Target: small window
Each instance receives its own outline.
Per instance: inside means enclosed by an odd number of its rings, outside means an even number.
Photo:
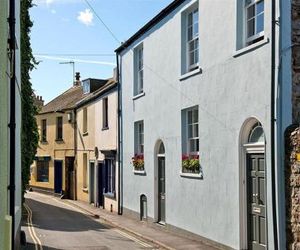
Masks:
[[[245,7],[245,15],[246,45],[249,45],[263,39],[264,31],[264,0],[246,0]]]
[[[42,142],[46,142],[47,140],[47,120],[45,119],[42,120],[42,124],[41,128],[42,126],[41,133],[41,140]]]
[[[103,117],[103,129],[109,128],[108,127],[108,98],[106,98],[108,97],[104,98],[102,103]]]
[[[249,143],[264,143],[265,140],[264,135],[264,131],[261,124],[259,122],[255,124],[254,125],[251,130],[249,135],[248,142]]]
[[[84,134],[88,132],[88,112],[87,108],[84,108],[83,111],[83,132]]]
[[[135,154],[144,154],[144,125],[143,121],[140,121],[135,123],[135,129],[134,127],[135,133]]]
[[[39,160],[35,163],[37,163],[37,182],[49,182],[49,161],[39,161]]]
[[[63,140],[63,117],[57,117],[56,122],[56,140]]]
[[[111,159],[107,159],[105,160],[106,174],[106,179],[107,179],[106,183],[106,187],[105,189],[106,193],[114,194],[115,192],[115,161]]]
[[[89,81],[85,81],[83,84],[83,93],[86,94],[90,93],[90,82]]]
[[[144,66],[143,59],[144,61],[143,50],[143,44],[140,44],[134,51],[134,65],[135,71],[134,69],[135,74],[134,81],[134,95],[137,95],[143,93],[144,83]]]
[[[197,155],[199,151],[199,134],[198,115],[198,108],[194,108],[192,109],[187,111],[187,150],[189,154],[195,154]]]
[[[83,153],[83,188],[87,188],[88,186],[88,180],[87,165],[87,153]]]

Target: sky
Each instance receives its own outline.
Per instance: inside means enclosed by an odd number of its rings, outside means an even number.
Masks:
[[[46,103],[50,101],[73,85],[73,71],[72,64],[66,62],[75,61],[75,72],[80,72],[81,79],[92,78],[104,79],[109,78],[113,75],[113,69],[116,65],[114,50],[119,46],[121,42],[125,41],[152,18],[162,9],[169,4],[173,0],[33,0],[34,6],[30,11],[31,18],[33,22],[33,26],[31,32],[31,43],[34,56],[39,63],[31,73],[31,81],[36,95],[42,96]],[[113,35],[106,29],[97,16],[98,15],[111,31]]]

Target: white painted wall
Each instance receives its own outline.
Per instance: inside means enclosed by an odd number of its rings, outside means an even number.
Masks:
[[[267,199],[269,248],[273,250],[270,149],[271,43],[266,39],[271,39],[271,1],[265,1],[265,40],[261,46],[235,57],[236,51],[236,1],[228,0],[199,0],[200,62],[203,72],[180,82],[181,66],[181,12],[194,1],[188,0],[143,36],[120,55],[120,80],[122,88],[123,119],[122,123],[123,137],[123,204],[125,208],[138,212],[140,208],[139,200],[142,193],[148,197],[148,216],[156,218],[156,211],[155,146],[159,138],[164,142],[166,151],[166,223],[192,232],[235,249],[241,249],[240,232],[240,221],[239,170],[240,166],[239,143],[239,136],[243,123],[250,117],[255,117],[263,124],[266,137]],[[199,104],[200,158],[204,176],[202,180],[181,177],[181,110]],[[131,159],[134,154],[134,121],[144,120],[145,162],[146,176],[134,175]],[[133,86],[133,48],[143,41],[144,51],[144,96],[136,100],[132,100]],[[290,114],[287,114],[285,124],[289,123]],[[290,90],[286,90],[287,98]]]

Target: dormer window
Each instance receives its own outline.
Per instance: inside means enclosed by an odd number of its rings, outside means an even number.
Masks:
[[[83,93],[86,94],[90,93],[90,82],[89,81],[85,81],[84,83],[83,81]]]

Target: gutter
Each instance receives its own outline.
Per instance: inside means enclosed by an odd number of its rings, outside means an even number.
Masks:
[[[10,180],[8,188],[10,194],[9,197],[10,202],[9,207],[10,215],[12,219],[11,224],[11,231],[12,229],[11,238],[11,249],[15,249],[15,187],[15,176],[16,168],[15,170],[16,159],[15,161],[16,153],[16,92],[15,94],[16,88],[16,78],[15,71],[16,67],[15,62],[15,52],[16,48],[15,46],[16,42],[15,33],[15,27],[16,23],[15,14],[15,0],[9,0],[9,16],[8,20],[9,26],[9,37],[8,41],[9,45],[10,67],[10,121],[8,126],[10,131]]]
[[[121,199],[122,198],[121,191],[122,190],[121,187],[122,182],[121,181],[122,175],[121,171],[122,167],[122,160],[121,156],[122,152],[121,143],[122,137],[121,133],[122,119],[122,110],[121,91],[120,79],[119,74],[120,74],[119,67],[119,54],[117,53],[116,52],[117,72],[117,78],[118,98],[118,105],[117,103],[118,109],[117,115],[118,117],[118,214],[121,215],[123,214],[123,209]]]
[[[74,164],[74,170],[73,168],[74,174],[74,178],[75,182],[72,184],[74,184],[73,191],[73,199],[76,200],[77,200],[77,161],[78,163],[77,154],[78,149],[77,142],[77,112],[76,107],[73,111],[74,117],[73,116],[74,122]]]
[[[275,169],[276,164],[275,156],[276,158],[275,145],[276,141],[275,140],[276,133],[275,129],[276,123],[275,105],[276,99],[276,93],[275,89],[276,83],[276,23],[277,25],[276,16],[276,0],[272,0],[272,21],[271,44],[271,111],[271,143],[271,178],[272,204],[273,231],[274,237],[274,250],[278,250],[278,243],[277,214],[277,210],[276,187],[276,176]]]

